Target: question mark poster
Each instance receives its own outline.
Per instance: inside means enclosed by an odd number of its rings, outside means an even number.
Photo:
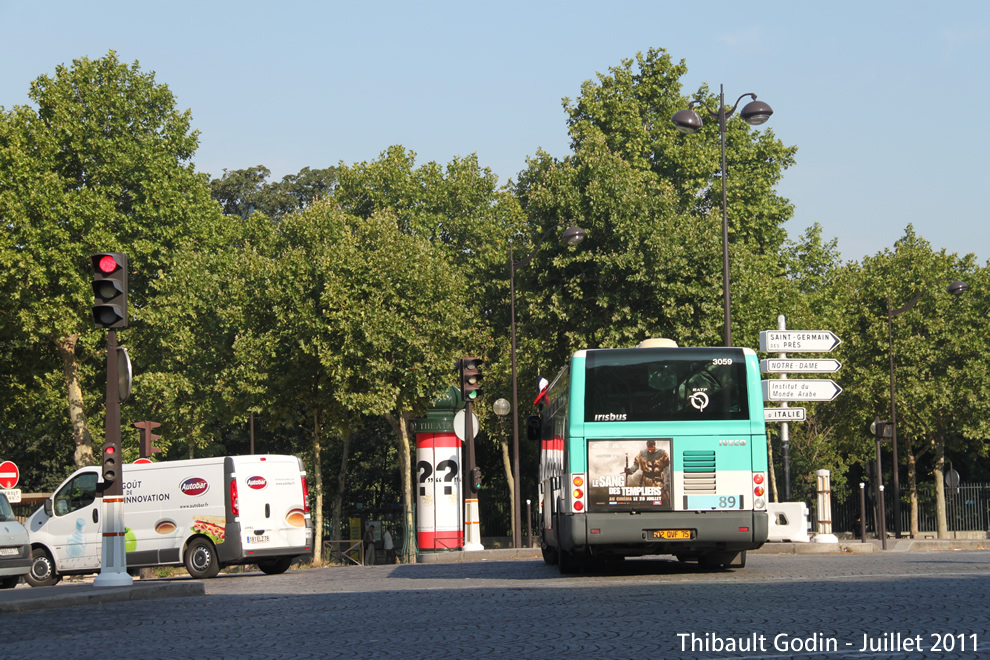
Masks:
[[[464,543],[461,468],[461,441],[451,432],[431,433],[427,432],[416,434],[417,458],[416,480],[417,506],[417,543],[420,550],[447,550],[460,549]]]

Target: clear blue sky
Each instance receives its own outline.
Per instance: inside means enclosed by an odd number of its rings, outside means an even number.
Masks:
[[[784,143],[798,146],[797,165],[786,172],[778,191],[797,207],[786,229],[795,240],[812,222],[820,222],[827,238],[837,238],[842,257],[857,260],[893,246],[909,223],[936,248],[990,259],[990,229],[986,209],[990,113],[990,3],[981,1],[765,2],[515,2],[283,2],[176,0],[166,3],[96,0],[87,2],[0,0],[4,61],[0,71],[0,107],[26,103],[29,81],[79,57],[99,58],[113,48],[123,62],[137,61],[173,91],[181,109],[190,108],[201,137],[196,168],[217,177],[224,170],[264,164],[276,179],[301,169],[372,160],[393,143],[414,151],[420,164],[474,153],[504,181],[515,177],[538,147],[561,159],[570,151],[561,97],[577,97],[581,82],[651,47],[662,47],[690,69],[682,81],[686,95],[706,81],[713,89],[724,83],[727,98],[753,91],[776,110],[768,125]],[[677,14],[693,6],[693,15]]]

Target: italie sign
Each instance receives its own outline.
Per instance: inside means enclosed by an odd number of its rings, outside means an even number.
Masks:
[[[765,408],[764,412],[765,422],[789,422],[806,421],[806,408],[802,407],[780,407],[776,408]]]

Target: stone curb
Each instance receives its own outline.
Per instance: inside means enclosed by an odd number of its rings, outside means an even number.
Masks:
[[[11,612],[21,612],[54,608],[174,597],[205,596],[205,585],[198,581],[184,580],[182,581],[163,581],[135,582],[131,587],[96,587],[91,584],[63,585],[36,588],[24,587],[0,592],[0,613]]]

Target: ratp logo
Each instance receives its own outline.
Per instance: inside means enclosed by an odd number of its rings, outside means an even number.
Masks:
[[[703,412],[705,408],[709,405],[709,397],[704,391],[695,391],[690,397],[690,404],[698,410]]]
[[[181,482],[179,488],[182,493],[191,496],[199,496],[205,494],[209,489],[209,482],[202,478],[198,477],[193,477]]]
[[[261,490],[266,488],[268,484],[267,480],[261,476],[252,476],[247,479],[246,483],[248,487],[257,490]]]

